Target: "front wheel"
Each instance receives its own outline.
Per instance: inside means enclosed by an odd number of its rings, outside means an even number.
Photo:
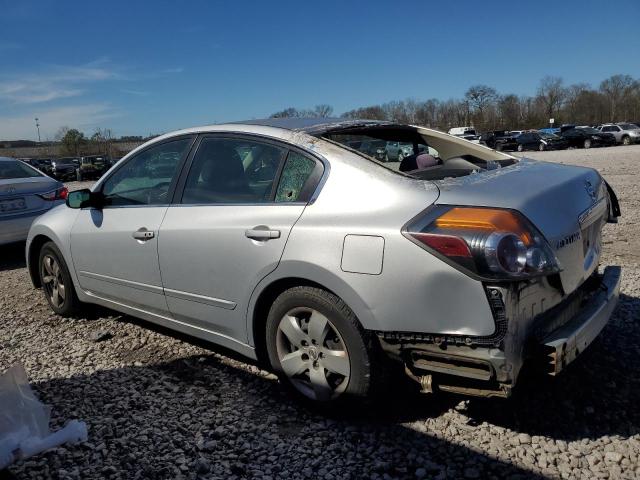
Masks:
[[[544,151],[545,149],[545,145],[544,143],[540,143],[538,149],[540,151]]]
[[[626,145],[630,145],[631,142],[630,137],[626,136],[622,139],[622,144],[626,146]]]
[[[376,353],[374,340],[360,326],[355,315],[341,299],[322,289],[311,287],[294,287],[282,293],[272,305],[267,321],[266,335],[268,355],[272,367],[284,385],[302,399],[319,406],[331,406],[343,401],[366,398],[372,392],[374,385],[381,376],[382,364],[374,368]]]
[[[583,145],[584,148],[587,149],[591,148],[592,144],[591,140],[589,139],[585,139]]]
[[[72,282],[70,274],[61,252],[53,242],[47,242],[43,246],[40,252],[39,259],[39,267],[40,281],[46,298],[52,310],[57,314],[66,317],[76,314],[80,309],[81,304],[76,294],[74,286]]]
[[[517,149],[518,152],[523,152],[524,150],[524,148],[522,144],[518,144]]]

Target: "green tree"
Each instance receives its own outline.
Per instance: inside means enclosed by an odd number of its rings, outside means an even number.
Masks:
[[[87,141],[83,133],[76,129],[68,129],[62,138],[61,141],[63,148],[67,154],[72,155],[78,155],[82,146],[86,144]]]

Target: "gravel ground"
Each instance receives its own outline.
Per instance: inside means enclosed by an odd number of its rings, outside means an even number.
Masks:
[[[508,400],[469,400],[450,395],[424,396],[404,390],[402,385],[366,410],[329,418],[309,411],[291,401],[271,375],[215,347],[208,348],[108,310],[96,309],[85,319],[62,319],[52,314],[40,292],[32,289],[23,261],[23,245],[0,248],[0,372],[16,362],[23,363],[41,400],[53,406],[52,423],[57,428],[73,417],[88,422],[89,443],[54,450],[15,465],[3,476],[21,478],[315,478],[640,478],[640,378],[640,298],[638,219],[640,212],[640,146],[528,154],[536,158],[595,167],[603,173],[619,195],[624,215],[618,225],[606,226],[603,264],[622,264],[625,268],[620,306],[599,339],[557,379],[524,375],[514,397]]]

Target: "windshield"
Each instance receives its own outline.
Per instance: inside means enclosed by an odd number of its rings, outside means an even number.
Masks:
[[[626,123],[628,124],[624,124],[618,125],[624,130],[634,130],[640,128],[637,126],[638,125]]]
[[[592,134],[598,134],[603,133],[598,130],[594,128],[590,127],[584,127],[579,129],[585,132],[585,133]]]
[[[59,165],[71,165],[75,164],[74,159],[65,158],[61,158],[61,159],[54,160],[55,163]]]
[[[4,161],[0,162],[0,180],[8,179],[29,178],[44,176],[41,173],[24,163],[16,160],[17,161]]]

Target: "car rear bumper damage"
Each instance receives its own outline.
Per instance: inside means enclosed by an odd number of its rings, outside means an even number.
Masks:
[[[574,292],[564,297],[544,279],[525,286],[487,287],[487,293],[496,321],[496,332],[490,337],[470,337],[462,335],[445,335],[403,332],[377,332],[383,350],[391,357],[404,363],[407,375],[419,383],[423,392],[442,391],[482,397],[509,397],[524,363],[534,364],[552,376],[558,374],[593,342],[609,320],[618,301],[622,269],[616,265],[605,268],[601,274],[595,273]]]

